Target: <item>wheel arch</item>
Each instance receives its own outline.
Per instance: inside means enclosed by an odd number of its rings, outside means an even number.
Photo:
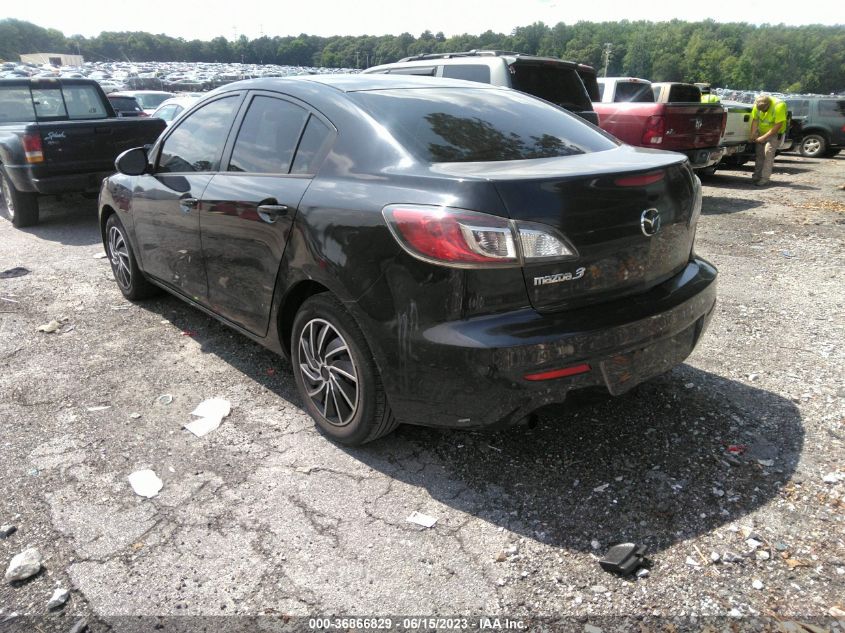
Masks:
[[[277,320],[277,327],[279,342],[286,355],[290,357],[291,352],[290,345],[290,339],[292,332],[294,319],[300,307],[309,297],[326,292],[332,293],[328,287],[312,279],[307,279],[298,282],[289,289],[280,303]]]

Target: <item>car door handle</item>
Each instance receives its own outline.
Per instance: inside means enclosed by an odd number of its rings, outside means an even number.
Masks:
[[[278,216],[286,214],[289,209],[286,205],[272,204],[262,204],[257,207],[258,216],[265,222],[269,224],[272,224],[276,222]]]
[[[196,198],[189,197],[187,198],[181,198],[179,201],[180,206],[180,210],[184,213],[189,213],[191,209],[196,208],[199,202]]]

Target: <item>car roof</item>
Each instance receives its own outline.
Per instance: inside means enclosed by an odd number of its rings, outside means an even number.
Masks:
[[[0,79],[0,85],[6,85],[33,86],[54,84],[63,85],[99,85],[97,81],[92,79],[82,78],[52,77],[22,77],[20,78],[6,78]]]
[[[402,75],[364,74],[333,74],[329,75],[313,75],[279,78],[271,77],[246,80],[232,83],[217,89],[216,93],[242,89],[263,90],[277,90],[284,87],[295,87],[299,84],[317,84],[332,88],[341,92],[350,92],[397,89],[418,89],[427,88],[446,89],[453,88],[499,90],[498,86],[454,79]]]

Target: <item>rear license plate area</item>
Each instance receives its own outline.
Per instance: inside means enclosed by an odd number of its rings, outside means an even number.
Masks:
[[[602,374],[609,392],[613,395],[621,395],[642,382],[666,372],[684,361],[693,350],[696,339],[696,323],[676,335],[658,340],[645,348],[613,356],[600,363]]]

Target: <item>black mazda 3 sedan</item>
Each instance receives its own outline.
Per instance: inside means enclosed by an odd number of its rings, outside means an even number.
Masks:
[[[243,81],[216,90],[192,107],[148,149],[133,149],[118,157],[116,174],[104,182],[99,201],[102,235],[120,291],[133,301],[165,289],[289,359],[305,407],[325,434],[342,443],[359,444],[386,434],[401,423],[467,428],[506,426],[521,421],[543,404],[563,401],[570,390],[603,385],[614,396],[683,362],[701,337],[715,306],[716,269],[694,254],[693,245],[701,203],[701,186],[681,154],[631,148],[556,106],[516,91],[468,82],[389,75],[338,75]]]

